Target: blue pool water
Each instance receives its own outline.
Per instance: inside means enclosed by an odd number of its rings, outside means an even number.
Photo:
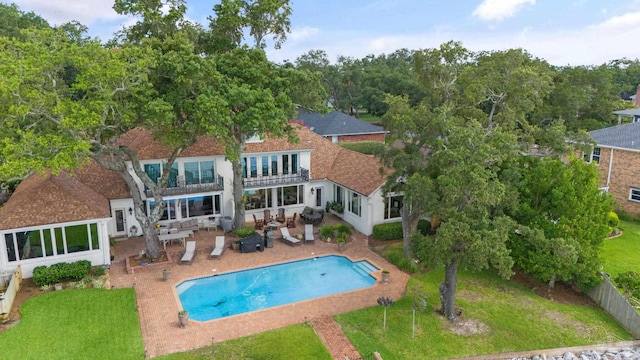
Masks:
[[[189,311],[189,317],[195,320],[206,321],[314,298],[373,286],[376,280],[369,273],[379,269],[367,261],[353,262],[344,257],[332,255],[217,275],[189,280],[180,283],[176,288],[183,309]]]

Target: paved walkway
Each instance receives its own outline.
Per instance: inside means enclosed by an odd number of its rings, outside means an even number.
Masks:
[[[334,359],[357,359],[361,358],[360,354],[346,336],[337,322],[330,316],[322,316],[312,319],[310,322],[319,337],[323,342]]]
[[[166,247],[173,260],[169,282],[163,281],[161,268],[150,267],[127,275],[124,258],[137,254],[145,247],[143,237],[120,241],[116,246],[116,258],[110,272],[112,285],[117,288],[134,287],[136,294],[142,335],[147,356],[152,357],[199,348],[213,343],[246,336],[311,320],[348,312],[377,305],[376,298],[383,296],[397,300],[403,296],[409,276],[398,269],[368,248],[368,237],[356,232],[342,253],[335,243],[326,243],[319,240],[319,227],[314,227],[316,243],[292,247],[276,240],[273,247],[260,252],[242,254],[227,247],[220,260],[208,258],[217,235],[223,235],[220,231],[199,230],[195,234],[197,256],[191,265],[177,265],[184,248],[180,243]],[[365,259],[381,269],[391,270],[391,281],[385,285],[379,281],[372,287],[228,317],[205,322],[192,321],[184,329],[179,326],[177,314],[181,307],[175,286],[185,280],[200,277],[330,254],[340,254],[355,261]],[[299,225],[290,231],[293,236],[304,232],[303,226]],[[226,234],[226,244],[230,244],[234,237]],[[378,271],[371,274],[379,280],[382,274]],[[326,216],[325,223],[332,221],[330,216]],[[317,334],[324,337],[322,328]]]

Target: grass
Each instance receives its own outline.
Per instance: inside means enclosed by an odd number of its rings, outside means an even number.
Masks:
[[[227,360],[256,359],[266,360],[305,359],[333,359],[315,333],[311,326],[307,324],[299,324],[255,335],[228,341],[187,352],[172,354],[160,357],[156,359],[170,360],[223,359]]]
[[[101,289],[83,289],[59,291],[45,294],[30,299],[23,304],[21,309],[22,319],[16,326],[0,334],[3,357],[11,359],[144,359],[144,350],[136,305],[134,289],[105,290]]]
[[[640,272],[640,223],[636,221],[626,221],[620,220],[620,227],[623,231],[623,235],[615,238],[605,240],[602,252],[602,257],[604,265],[603,270],[608,273],[614,278],[620,273],[630,271]]]
[[[363,114],[359,114],[359,119],[364,121],[371,122],[377,122],[377,123],[381,122],[381,117],[376,116],[371,114],[365,113]]]
[[[609,341],[629,340],[633,337],[611,317],[599,308],[574,305],[558,304],[540,297],[528,289],[514,282],[502,279],[490,272],[472,273],[459,273],[456,305],[463,308],[463,318],[476,321],[484,328],[483,332],[468,336],[457,335],[448,328],[449,322],[434,311],[434,306],[439,306],[438,286],[444,276],[441,270],[412,277],[409,287],[418,286],[427,292],[428,309],[423,313],[416,312],[416,338],[411,340],[411,317],[413,302],[409,297],[402,298],[393,306],[387,309],[387,331],[382,330],[383,307],[379,306],[365,309],[337,316],[337,320],[361,354],[369,354],[378,350],[384,359],[449,358],[512,351],[520,351],[591,344]]]

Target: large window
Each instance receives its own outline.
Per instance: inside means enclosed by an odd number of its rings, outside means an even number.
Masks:
[[[358,216],[361,216],[361,196],[358,194],[354,192],[350,192],[350,200],[348,204],[348,211]]]
[[[282,156],[282,173],[285,174],[289,174],[289,155],[285,155],[287,154],[283,155]]]
[[[215,174],[213,161],[202,161],[200,162],[188,162],[184,163],[184,171],[185,181],[186,185],[211,183],[214,182],[214,174]]]
[[[296,186],[289,186],[277,188],[277,202],[278,206],[295,205],[304,203],[304,185],[298,185]]]
[[[160,219],[161,221],[168,220],[176,220],[179,212],[182,219],[209,215],[221,214],[221,206],[220,195],[216,194],[217,195],[196,196],[174,199],[164,200],[165,205],[164,210]],[[151,212],[155,203],[154,200],[148,200],[149,203],[148,214]]]
[[[633,201],[640,202],[640,188],[632,188],[631,187],[630,192],[629,200]]]
[[[345,206],[344,199],[344,188],[338,185],[334,185],[334,199],[333,201],[339,204],[343,207]]]
[[[246,190],[244,193],[245,199],[245,210],[263,209],[272,207],[272,189],[259,189],[255,190]]]
[[[397,218],[401,217],[400,212],[402,205],[402,196],[386,196],[385,199],[385,208],[384,219],[390,219]]]
[[[144,166],[144,170],[145,172],[154,183],[157,183],[159,178],[161,177],[161,166],[158,162],[154,164],[145,164]]]
[[[262,156],[261,160],[262,170],[262,176],[269,176],[269,157],[267,156]]]
[[[41,229],[5,234],[5,242],[7,250],[7,256],[9,261],[23,260],[54,255],[54,248],[55,254],[60,255],[72,253],[99,249],[99,242],[97,224],[84,224],[64,227],[58,227],[51,229]]]
[[[201,196],[178,199],[180,206],[182,218],[186,218],[218,214],[220,213],[220,195],[208,195],[206,196]]]
[[[176,219],[176,210],[175,201],[177,200],[172,199],[170,200],[164,200],[165,205],[163,211],[163,212],[159,220],[172,220]],[[154,208],[155,204],[155,200],[148,200],[149,206],[149,210],[148,214],[150,214]]]
[[[184,171],[185,183],[186,185],[199,184],[200,182],[199,176],[200,174],[199,167],[199,163],[197,162],[188,162],[184,163]]]

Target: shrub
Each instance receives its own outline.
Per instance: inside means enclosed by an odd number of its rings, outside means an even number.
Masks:
[[[68,280],[81,280],[88,274],[92,264],[87,260],[80,260],[73,263],[58,263],[54,264],[49,267],[41,266],[34,268],[33,273],[33,280],[36,285],[41,286]]]
[[[427,220],[423,219],[419,220],[417,228],[420,233],[425,236],[429,235],[431,231],[431,222]]]
[[[362,142],[343,142],[339,143],[340,146],[347,149],[361,153],[369,155],[375,155],[381,153],[385,146],[385,144],[380,142],[368,141],[364,141]]]
[[[98,266],[93,269],[93,275],[97,277],[103,276],[105,274],[105,270],[102,266]]]
[[[248,226],[243,226],[245,227],[241,227],[234,229],[234,233],[239,237],[241,238],[245,238],[255,233],[256,231],[254,227]]]
[[[410,273],[415,273],[419,271],[418,267],[415,262],[408,259],[402,258],[398,261],[397,265],[399,269],[406,271]]]
[[[348,225],[341,223],[340,223],[333,226],[333,230],[337,231],[339,234],[339,236],[347,236],[351,234],[351,229]]]
[[[615,284],[619,287],[623,289],[625,293],[633,297],[640,299],[640,274],[632,271],[621,273],[614,279]]]
[[[618,227],[619,223],[619,218],[617,214],[614,212],[612,211],[608,213],[607,218],[608,225],[614,229]]]
[[[323,225],[325,226],[320,227],[320,237],[325,240],[331,237],[333,233],[333,229],[332,226],[328,225]]]
[[[638,220],[638,219],[627,212],[622,210],[618,210],[617,213],[618,218],[621,220],[627,221],[631,221]]]
[[[403,237],[402,222],[395,222],[393,223],[387,223],[374,225],[372,233],[373,237],[378,240],[393,240],[402,239]]]

